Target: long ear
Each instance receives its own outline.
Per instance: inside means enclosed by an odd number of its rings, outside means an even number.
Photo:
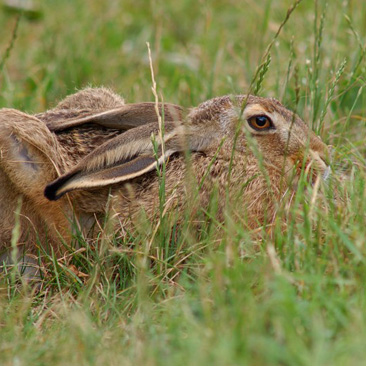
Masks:
[[[56,200],[66,193],[73,190],[100,187],[125,181],[142,175],[154,169],[171,155],[184,149],[183,132],[183,126],[171,122],[165,124],[164,144],[165,148],[163,153],[162,145],[159,136],[159,128],[157,124],[153,123],[133,129],[110,140],[96,149],[79,162],[74,168],[51,183],[46,188],[44,194],[50,200]],[[154,136],[157,149],[155,156],[154,151],[152,136]]]
[[[47,128],[43,122],[34,117],[13,109],[2,109],[0,112],[0,165],[2,169],[18,187],[21,192],[27,195],[36,197],[40,192],[41,186],[57,175],[56,170],[65,168],[61,150],[56,138]]]
[[[74,118],[66,120],[59,120],[47,122],[47,125],[50,131],[56,132],[86,124],[96,124],[108,128],[123,130],[127,130],[157,121],[158,120],[155,107],[155,103],[143,103],[129,104],[103,112],[80,118]],[[171,104],[159,103],[159,113],[164,115],[164,121],[167,122],[181,120],[183,108],[177,105]]]

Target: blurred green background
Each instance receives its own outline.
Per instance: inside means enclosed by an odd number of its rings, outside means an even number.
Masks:
[[[51,107],[68,94],[89,85],[111,87],[131,102],[152,100],[151,81],[146,42],[151,44],[155,71],[159,92],[166,101],[192,107],[211,97],[232,93],[246,93],[267,46],[273,38],[292,2],[267,0],[225,1],[181,1],[177,2],[147,1],[67,1],[47,0],[34,3],[42,18],[31,22],[25,15],[21,18],[13,48],[0,75],[0,106],[15,107],[31,112],[38,112]],[[264,80],[261,95],[275,97],[297,111],[313,125],[320,116],[332,82],[343,61],[348,61],[345,70],[338,83],[332,100],[329,118],[333,125],[349,113],[360,87],[364,83],[365,63],[360,58],[365,51],[360,47],[366,31],[366,3],[360,0],[326,2],[305,0],[301,3],[283,29],[271,51],[272,62]],[[0,52],[4,54],[12,38],[16,14],[11,14],[3,8],[1,13]],[[362,94],[352,110],[362,117],[365,98]]]
[[[194,105],[211,97],[228,93],[244,93],[268,44],[272,39],[292,2],[267,0],[227,1],[184,1],[174,2],[150,1],[68,1],[46,0],[36,4],[44,16],[38,21],[28,21],[24,16],[21,20],[15,44],[1,76],[1,94],[0,105],[38,111],[53,105],[55,101],[74,91],[87,85],[103,85],[111,87],[132,101],[151,100],[151,81],[146,42],[150,42],[153,54],[156,77],[160,91],[166,100],[187,105]],[[298,68],[298,82],[301,98],[310,98],[313,72],[319,74],[317,79],[324,99],[324,92],[342,61],[346,58],[348,62],[346,71],[350,72],[360,56],[360,47],[344,15],[348,15],[362,40],[366,31],[365,13],[366,5],[363,1],[332,1],[326,6],[324,1],[307,1],[302,2],[284,28],[272,50],[272,62],[266,77],[262,94],[293,102],[295,85],[294,68]],[[4,52],[12,36],[15,18],[3,10],[0,15],[1,25],[1,52]],[[289,60],[292,60],[289,85],[285,85]],[[364,67],[363,63],[353,78],[363,77]],[[355,98],[350,90],[349,98]],[[356,90],[361,83],[353,85]]]

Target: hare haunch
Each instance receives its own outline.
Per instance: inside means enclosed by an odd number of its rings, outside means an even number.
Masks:
[[[244,95],[217,97],[189,110],[184,116],[182,107],[168,104],[158,106],[165,123],[164,144],[160,141],[158,118],[154,103],[124,104],[123,99],[104,88],[84,90],[66,98],[55,109],[34,116],[10,109],[0,110],[0,248],[4,251],[10,245],[17,209],[21,204],[19,245],[24,245],[27,251],[34,251],[36,241],[50,245],[57,251],[62,238],[68,241],[71,237],[74,218],[84,234],[92,237],[97,234],[92,229],[105,213],[107,201],[123,226],[129,226],[142,209],[151,218],[159,207],[159,182],[156,167],[166,161],[166,209],[184,208],[188,192],[186,175],[188,170],[192,171],[194,179],[200,186],[198,196],[199,204],[205,208],[209,204],[211,192],[215,189],[220,193],[219,212],[225,202],[225,192],[229,191],[229,200],[238,211],[246,214],[248,227],[253,228],[274,217],[276,206],[291,179],[300,173],[302,165],[309,171],[312,180],[327,173],[327,147],[306,125],[302,120],[276,100]]]

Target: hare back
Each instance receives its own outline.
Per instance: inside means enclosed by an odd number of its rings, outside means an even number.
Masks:
[[[166,122],[181,120],[183,112],[182,107],[172,104],[159,103],[157,107],[155,103],[145,103],[125,104],[124,100],[120,96],[105,88],[88,88],[69,96],[61,102],[53,109],[44,113],[37,114],[36,117],[46,123],[49,130],[54,132],[59,143],[61,145],[69,163],[68,166],[73,165],[93,150],[107,141],[130,129],[153,123],[158,123],[158,112]]]

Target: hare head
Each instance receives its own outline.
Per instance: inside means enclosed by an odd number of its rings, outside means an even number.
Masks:
[[[272,173],[276,172],[282,175],[289,176],[291,172],[299,174],[303,165],[307,173],[311,173],[312,180],[320,174],[325,178],[329,171],[329,161],[328,148],[295,113],[287,109],[276,99],[241,95],[233,97],[228,96],[215,98],[202,104],[191,112],[189,116],[192,125],[199,125],[209,120],[214,122],[218,135],[218,139],[224,137],[228,139],[229,155],[234,150],[249,157],[253,155]]]
[[[186,165],[189,160],[199,189],[199,201],[202,206],[209,204],[211,191],[215,188],[222,194],[229,192],[230,200],[239,208],[245,209],[248,227],[256,227],[273,218],[278,201],[286,187],[286,181],[291,182],[304,172],[312,180],[327,176],[328,169],[328,148],[306,125],[296,114],[288,110],[278,100],[245,95],[217,97],[189,110],[185,118],[181,107],[172,105],[160,105],[159,109],[164,121],[164,134],[159,127],[155,105],[150,103],[131,105],[119,104],[105,105],[93,111],[91,99],[97,94],[98,89],[91,89],[78,99],[78,94],[68,98],[64,107],[33,117],[24,115],[7,119],[7,133],[0,131],[0,147],[5,151],[0,167],[7,182],[34,204],[34,210],[47,226],[59,233],[70,232],[70,218],[75,214],[80,224],[90,228],[89,221],[103,213],[110,191],[115,196],[114,207],[117,214],[127,226],[131,222],[130,218],[143,208],[148,214],[154,215],[158,206],[159,196],[159,181],[155,170],[161,163],[166,162],[166,195],[170,206],[179,207],[184,205],[187,197]],[[88,144],[88,138],[96,135],[104,137],[97,143]],[[29,139],[29,135],[38,123],[38,137]],[[29,120],[19,129],[14,127],[20,119]],[[88,106],[85,111],[82,106],[86,93]],[[25,158],[25,163],[14,163]],[[64,195],[70,191],[70,200]]]

